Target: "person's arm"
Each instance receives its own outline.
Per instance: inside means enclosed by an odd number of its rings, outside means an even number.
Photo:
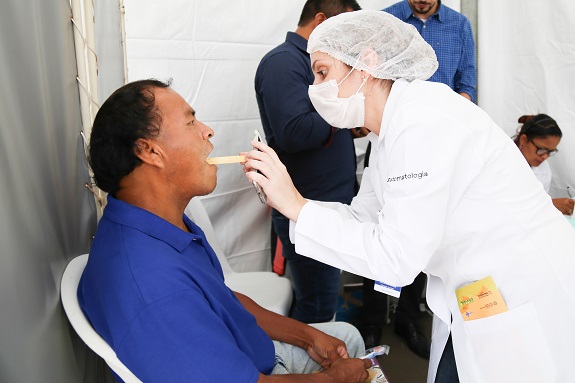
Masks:
[[[454,77],[454,89],[456,92],[474,102],[476,101],[477,72],[475,54],[475,46],[471,26],[468,20],[465,20],[462,32],[462,55],[460,59],[459,64]]]
[[[367,128],[363,127],[356,127],[355,129],[351,129],[352,134],[354,138],[361,138],[367,136],[370,132]]]
[[[553,204],[562,214],[567,215],[571,215],[573,214],[575,201],[573,199],[569,198],[556,198],[552,199]]]
[[[261,104],[260,109],[264,111],[277,144],[282,150],[291,153],[323,146],[328,144],[332,135],[332,127],[320,117],[313,107],[308,96],[308,88],[310,84],[310,70],[309,63],[295,53],[287,52],[280,52],[268,58],[258,69],[256,88]]]
[[[251,180],[256,180],[264,189],[274,207],[296,223],[294,237],[297,251],[319,261],[371,279],[381,280],[396,286],[403,286],[411,283],[428,262],[442,240],[448,205],[462,195],[454,195],[452,187],[455,178],[459,185],[468,182],[479,171],[474,160],[476,154],[471,151],[473,137],[465,130],[446,122],[444,115],[428,111],[424,126],[433,128],[421,129],[423,119],[414,118],[411,109],[405,108],[401,113],[397,112],[393,124],[404,127],[398,135],[392,138],[388,134],[387,139],[395,140],[388,145],[393,148],[384,161],[390,165],[385,171],[386,182],[389,186],[380,198],[386,202],[383,206],[374,203],[371,207],[377,215],[377,221],[365,221],[349,217],[349,211],[343,213],[337,209],[328,209],[310,201],[301,202],[289,178],[285,176],[281,164],[271,149],[260,145],[261,152],[252,151],[246,154],[248,171],[252,166],[263,173],[252,172],[247,174]],[[437,151],[438,146],[450,146],[450,151]],[[352,206],[361,202],[354,199]],[[412,175],[414,169],[421,173]]]
[[[149,305],[131,321],[121,342],[115,345],[115,352],[122,357],[122,361],[144,382],[194,382],[207,383],[218,381],[256,382],[260,374],[251,356],[245,353],[238,345],[238,339],[232,333],[235,329],[231,329],[216,313],[199,288],[192,288],[168,296]],[[252,339],[253,345],[259,345],[258,341]]]
[[[366,369],[371,366],[371,362],[359,359],[350,359],[343,341],[328,335],[308,325],[290,318],[277,314],[260,306],[248,297],[238,292],[234,292],[237,298],[243,305],[256,319],[258,324],[272,339],[297,346],[307,351],[308,355],[323,368],[322,372],[314,374],[264,375],[260,373],[259,383],[276,382],[362,382],[368,377]]]
[[[298,321],[275,313],[260,306],[248,297],[238,292],[234,292],[237,297],[243,305],[256,319],[260,327],[274,340],[290,344],[306,350],[312,359],[324,368],[329,368],[334,361],[341,358],[348,358],[349,356],[344,342],[338,339],[328,335],[308,325]]]
[[[367,369],[371,367],[372,363],[370,359],[339,359],[335,361],[331,368],[317,373],[309,374],[301,374],[269,375],[260,374],[257,383],[370,383],[366,381],[369,376]]]

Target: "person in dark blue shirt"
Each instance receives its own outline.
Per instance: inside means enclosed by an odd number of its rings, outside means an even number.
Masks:
[[[91,247],[89,258],[78,288],[80,306],[94,328],[114,350],[122,362],[143,382],[265,382],[278,380],[269,375],[284,374],[286,382],[319,382],[328,380],[338,382],[361,382],[367,377],[371,361],[351,358],[363,355],[365,348],[359,332],[348,323],[325,323],[307,325],[264,309],[248,297],[232,291],[226,286],[220,263],[201,229],[183,214],[191,198],[211,193],[216,185],[216,166],[205,161],[213,148],[210,140],[215,132],[195,118],[195,112],[179,94],[158,80],[141,80],[126,85],[114,92],[102,106],[95,119],[90,141],[89,159],[97,186],[108,193],[108,202]]]
[[[352,131],[334,128],[322,119],[312,105],[308,96],[308,87],[314,80],[309,55],[306,51],[307,39],[314,28],[327,18],[343,12],[361,9],[355,0],[310,0],[305,3],[296,31],[287,33],[286,41],[265,55],[257,68],[255,79],[255,90],[261,119],[267,143],[277,152],[297,187],[305,198],[323,201],[350,203],[356,192],[356,159]],[[289,220],[274,209],[272,213],[273,226],[282,245],[283,253],[294,288],[294,304],[290,317],[308,323],[330,321],[336,313],[339,287],[340,270],[296,253],[294,246],[289,239]]]

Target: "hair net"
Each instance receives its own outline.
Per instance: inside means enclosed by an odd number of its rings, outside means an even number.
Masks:
[[[383,11],[367,10],[361,10],[352,12],[346,12],[329,18],[316,27],[310,36],[307,48],[308,53],[319,51],[326,53],[336,59],[359,70],[364,70],[375,78],[395,80],[402,78],[411,81],[415,79],[426,80],[437,70],[438,64],[434,50],[420,35],[414,27]]]

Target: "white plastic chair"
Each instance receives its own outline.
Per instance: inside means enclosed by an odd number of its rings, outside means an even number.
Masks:
[[[217,256],[221,264],[224,273],[226,285],[234,291],[244,294],[252,299],[261,306],[269,310],[284,316],[288,314],[292,299],[292,288],[291,281],[287,278],[279,276],[273,272],[269,271],[243,272],[235,272],[231,267],[225,254],[222,249],[216,236],[210,219],[201,200],[193,198],[186,208],[185,214],[204,231],[207,239]]]
[[[100,335],[96,332],[82,312],[77,297],[77,290],[80,278],[88,260],[88,253],[77,257],[71,260],[66,267],[61,280],[61,295],[62,303],[68,319],[76,332],[88,347],[101,357],[102,357],[109,367],[126,383],[142,383],[118,358],[114,351]]]

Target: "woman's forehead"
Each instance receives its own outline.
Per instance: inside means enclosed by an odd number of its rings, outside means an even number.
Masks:
[[[540,137],[533,137],[531,140],[539,146],[549,149],[555,149],[555,148],[559,143],[561,139],[559,136],[548,136],[544,138]]]
[[[334,66],[342,62],[325,53],[320,51],[317,51],[311,54],[311,62],[312,68],[316,68],[320,65],[329,65]]]

